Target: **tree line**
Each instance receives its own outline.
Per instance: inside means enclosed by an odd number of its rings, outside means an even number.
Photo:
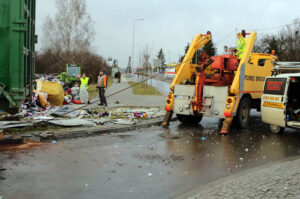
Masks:
[[[280,61],[296,61],[294,62],[300,61],[300,18],[296,18],[292,23],[284,26],[278,31],[274,33],[264,34],[258,38],[254,47],[254,52],[271,54],[273,50],[274,50]],[[214,56],[217,54],[216,48],[212,40],[207,43],[201,48],[197,50],[191,62],[196,64],[197,56],[204,52],[206,52],[210,56]],[[186,55],[190,44],[188,42],[184,50]],[[185,54],[179,58],[178,62],[182,62],[183,61]]]
[[[255,52],[267,53],[271,53],[273,49],[274,51],[275,49],[275,54],[278,55],[280,61],[300,61],[300,34],[299,36],[300,28],[300,18],[296,18],[293,22],[293,23],[285,26],[277,32],[264,35],[258,41],[255,46]]]
[[[110,74],[110,69],[103,57],[95,53],[92,44],[94,40],[95,33],[92,20],[86,9],[86,0],[56,0],[57,13],[52,17],[48,16],[44,22],[43,27],[43,34],[42,47],[41,51],[36,54],[36,73],[49,74],[56,74],[66,71],[65,64],[80,64],[82,67],[82,72],[84,72],[96,82],[98,73],[102,70],[107,74]]]

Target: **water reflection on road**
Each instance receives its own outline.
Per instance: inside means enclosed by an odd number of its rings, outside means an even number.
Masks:
[[[157,127],[130,132],[104,135],[99,137],[84,138],[60,141],[55,144],[49,143],[22,151],[0,151],[0,168],[7,169],[0,172],[1,179],[0,193],[6,198],[148,198],[170,198],[199,186],[246,169],[300,154],[299,139],[299,133],[293,130],[289,130],[281,136],[269,133],[266,126],[260,123],[260,117],[254,116],[251,123],[251,128],[246,130],[233,129],[232,134],[224,136],[218,134],[220,125],[219,120],[205,117],[199,126],[185,126],[177,122],[172,122],[169,129]]]

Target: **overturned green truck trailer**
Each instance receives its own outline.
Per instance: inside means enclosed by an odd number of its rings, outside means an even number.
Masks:
[[[34,57],[35,55],[35,43],[37,42],[37,38],[35,35],[35,18],[36,0],[0,0],[0,110],[4,110],[10,112],[16,112],[24,100],[29,97],[33,89],[35,65]]]

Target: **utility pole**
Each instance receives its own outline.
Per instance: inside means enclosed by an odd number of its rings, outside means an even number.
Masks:
[[[129,58],[127,68],[126,73],[130,73],[131,74],[132,73],[131,62],[131,58],[129,55]]]
[[[135,39],[134,41],[135,37],[134,39],[135,33],[135,22],[138,21],[145,20],[143,19],[134,19],[133,22],[133,39],[132,54],[132,67],[135,67],[134,50],[134,49],[135,41],[134,43]]]

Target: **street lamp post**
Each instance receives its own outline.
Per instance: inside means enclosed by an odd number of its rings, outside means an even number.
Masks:
[[[134,68],[135,59],[134,58],[134,37],[135,33],[134,35],[135,31],[135,22],[138,21],[145,20],[143,19],[134,19],[133,22],[133,39],[132,54],[132,67]]]

